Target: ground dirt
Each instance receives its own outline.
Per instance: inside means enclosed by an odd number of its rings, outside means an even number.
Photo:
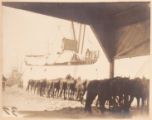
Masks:
[[[15,117],[42,118],[75,118],[73,119],[80,118],[121,118],[140,117],[146,117],[147,115],[145,112],[133,109],[134,108],[131,108],[130,113],[126,114],[127,113],[116,113],[106,112],[102,113],[95,107],[93,107],[93,111],[91,114],[84,111],[84,105],[82,105],[79,101],[65,100],[61,99],[63,98],[53,98],[41,97],[37,95],[33,94],[35,93],[26,92],[25,89],[18,88],[17,86],[14,86],[10,87],[6,87],[6,90],[2,92],[2,101],[3,115],[9,117]]]

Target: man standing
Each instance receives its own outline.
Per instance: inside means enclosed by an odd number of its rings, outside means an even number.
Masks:
[[[2,90],[5,91],[6,81],[7,80],[3,74],[2,79]]]

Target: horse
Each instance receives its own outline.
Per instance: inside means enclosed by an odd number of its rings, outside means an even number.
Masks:
[[[61,98],[63,94],[64,101],[67,97],[66,98],[67,92],[67,83],[66,79],[62,79],[60,82],[60,96]]]
[[[40,87],[39,85],[40,89],[40,96],[41,96],[45,95],[46,91],[45,92],[47,84],[47,83],[46,79],[42,79],[40,82]]]
[[[47,97],[50,98],[50,93],[52,97],[53,85],[53,84],[52,80],[48,80],[47,82],[46,89],[47,93]]]
[[[91,112],[91,105],[94,99],[95,99],[97,95],[100,107],[100,111],[103,112],[106,110],[105,106],[106,102],[109,102],[109,111],[112,105],[112,109],[114,110],[118,108],[127,112],[128,112],[131,104],[133,100],[132,91],[134,86],[130,81],[128,78],[111,78],[113,79],[96,80],[91,81],[88,85],[87,90],[87,96],[85,106],[85,111]]]
[[[141,106],[142,109],[145,105],[145,101],[147,100],[147,107],[149,104],[149,80],[144,78],[143,79],[139,78],[135,78],[131,80],[134,85],[134,90],[132,92],[132,96],[137,99],[137,107],[139,110],[140,106],[140,99],[142,103]]]
[[[93,111],[91,109],[91,105],[93,101],[98,94],[98,85],[100,84],[100,80],[94,80],[90,81],[86,89],[87,93],[86,97],[85,108],[84,110],[89,112]]]
[[[28,82],[26,89],[26,91],[32,91],[34,87],[35,81],[36,80],[30,79]]]
[[[76,90],[76,86],[77,80],[73,78],[69,80],[67,80],[67,93],[68,99],[74,99],[74,97]]]
[[[60,86],[61,78],[56,79],[52,80],[52,97],[58,97],[59,96]]]
[[[79,102],[83,103],[83,96],[85,95],[88,83],[90,82],[86,80],[82,81],[77,81],[76,87],[76,91],[77,95],[76,96],[76,100],[81,101]]]

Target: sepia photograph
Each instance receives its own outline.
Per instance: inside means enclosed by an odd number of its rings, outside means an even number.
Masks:
[[[30,118],[52,118],[75,119],[100,119],[104,118],[113,119],[148,118],[150,113],[150,81],[151,77],[150,66],[151,62],[150,55],[150,1],[144,2],[19,2],[15,1],[11,2],[3,1],[2,4],[2,79],[1,99],[2,117]]]

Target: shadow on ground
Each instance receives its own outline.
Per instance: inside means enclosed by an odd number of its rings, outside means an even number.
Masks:
[[[78,107],[74,108],[68,107],[69,108],[65,108],[58,110],[50,111],[44,110],[46,111],[20,111],[19,113],[23,115],[23,117],[32,118],[70,118],[74,119],[85,118],[130,118],[134,116],[144,115],[146,114],[142,112],[137,110],[132,110],[131,112],[127,113],[119,113],[121,112],[117,113],[107,112],[101,113],[97,108],[93,108],[93,109],[92,113],[89,113],[85,112],[83,108],[82,107]]]

